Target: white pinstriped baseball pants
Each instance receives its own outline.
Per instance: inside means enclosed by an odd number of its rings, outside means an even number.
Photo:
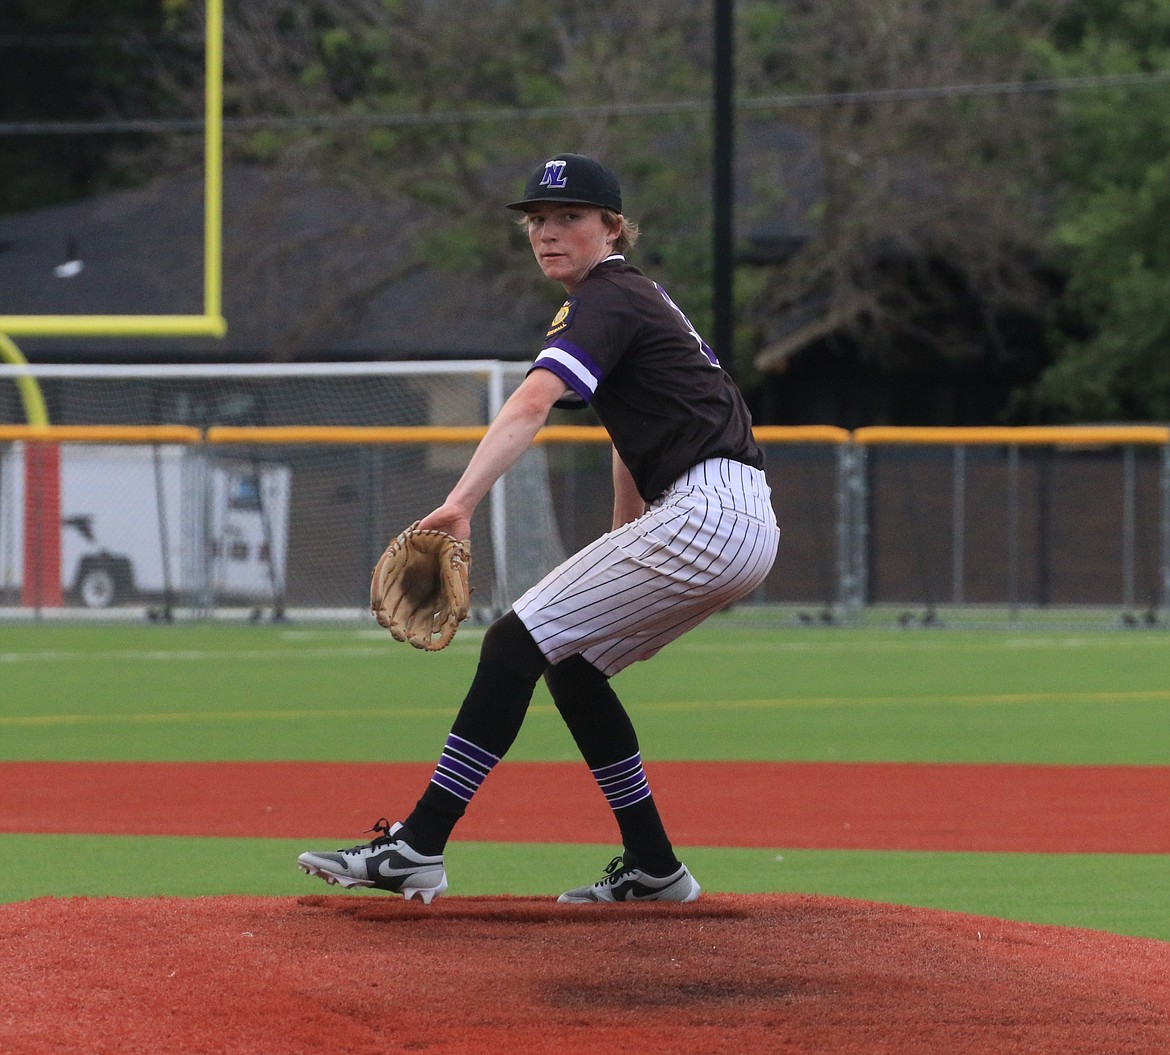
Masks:
[[[693,467],[672,485],[642,517],[601,537],[554,569],[517,601],[513,608],[549,661],[555,664],[577,653],[609,677],[636,661],[646,659],[715,612],[751,592],[763,581],[775,561],[779,534],[764,472],[728,459],[712,458]]]

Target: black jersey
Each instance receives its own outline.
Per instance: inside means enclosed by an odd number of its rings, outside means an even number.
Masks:
[[[652,501],[688,469],[709,457],[724,457],[762,469],[764,455],[753,439],[751,417],[738,389],[718,363],[716,356],[664,290],[618,254],[597,265],[565,302],[551,324],[542,350],[531,368],[548,368],[571,387],[578,399],[562,401],[557,406],[592,405],[645,500]]]

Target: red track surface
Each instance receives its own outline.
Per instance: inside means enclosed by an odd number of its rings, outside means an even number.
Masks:
[[[1170,853],[1170,767],[752,763],[742,762],[657,762],[647,768],[673,840],[680,845],[957,851]],[[430,764],[340,764],[275,762],[265,763],[0,763],[0,832],[75,833],[312,838],[349,838],[368,828],[380,814],[393,819],[407,813],[431,776]],[[505,763],[493,772],[457,832],[459,839],[505,842],[613,842],[614,825],[604,801],[582,763]]]
[[[1170,943],[864,902],[797,896],[706,895],[695,905],[564,906],[537,898],[445,898],[428,907],[391,897],[317,895],[302,898],[40,899],[0,907],[0,1051],[5,1055],[236,1055],[365,1055],[370,1052],[418,1052],[427,1055],[584,1055],[614,1049],[669,1055],[830,1053],[844,1055],[1162,1055],[1170,1051]],[[1170,853],[1170,768],[657,763],[650,774],[677,844],[793,847]],[[0,763],[0,831],[349,838],[381,814],[408,810],[431,773],[423,765]],[[509,763],[495,771],[458,831],[461,839],[612,842],[613,821],[583,766]],[[20,866],[85,868],[73,858]]]

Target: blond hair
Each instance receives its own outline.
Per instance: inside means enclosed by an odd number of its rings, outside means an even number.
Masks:
[[[616,226],[618,230],[618,237],[614,244],[614,251],[624,253],[633,247],[637,242],[640,232],[637,223],[628,219],[623,215],[608,209],[602,209],[602,219],[612,231]]]
[[[640,232],[638,224],[612,209],[598,206],[603,222],[610,230],[617,230],[618,236],[614,244],[614,251],[618,253],[624,253],[633,247],[637,242]],[[516,223],[527,231],[528,219],[528,213],[524,212],[516,218]]]

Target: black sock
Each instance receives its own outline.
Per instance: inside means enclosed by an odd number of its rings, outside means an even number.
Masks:
[[[676,870],[679,865],[642,771],[637,736],[629,717],[605,675],[578,655],[548,668],[545,678],[556,705],[579,749],[610,803],[620,831],[628,863],[635,863],[650,875],[665,876]]]
[[[469,802],[492,767],[505,755],[519,733],[537,680],[548,664],[527,630],[512,612],[498,620],[486,633],[476,674],[455,720],[436,771],[405,823],[412,833],[411,846],[421,854],[440,855]]]

